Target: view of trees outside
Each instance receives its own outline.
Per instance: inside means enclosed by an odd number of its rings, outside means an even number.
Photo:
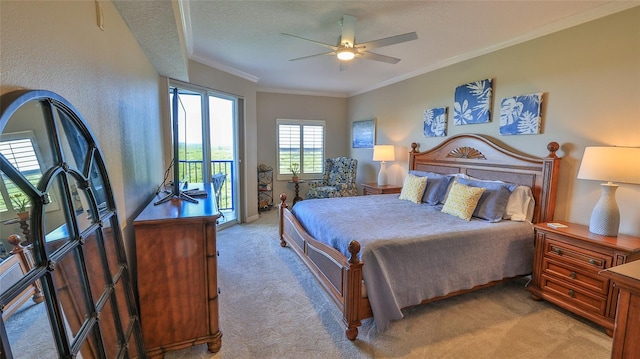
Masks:
[[[203,142],[202,99],[201,95],[197,93],[186,93],[181,91],[179,96],[178,125],[179,148],[178,155],[180,163],[179,168],[181,181],[187,181],[193,183],[203,182],[203,174],[202,170],[204,154]],[[227,99],[208,95],[209,100],[210,138],[211,143],[210,156],[212,163],[211,174],[223,172],[227,175],[221,198],[231,202],[231,188],[232,177],[231,166],[233,162],[233,134],[234,102]],[[226,204],[222,203],[220,207],[224,208]]]

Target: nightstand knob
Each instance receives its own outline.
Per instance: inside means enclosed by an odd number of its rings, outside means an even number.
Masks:
[[[571,298],[575,298],[575,294],[574,290],[569,290],[569,295]]]
[[[575,279],[576,277],[576,272],[574,271],[572,271],[569,276],[571,277],[569,278]]]
[[[589,263],[593,265],[597,264],[595,263],[597,262],[593,259],[589,259]]]
[[[553,249],[554,251],[555,252],[559,255],[563,254],[562,253],[561,249],[556,247],[556,248]]]

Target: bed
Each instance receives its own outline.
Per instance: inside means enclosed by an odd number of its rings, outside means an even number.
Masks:
[[[532,269],[533,249],[533,230],[527,221],[500,221],[495,223],[479,220],[465,221],[440,211],[442,204],[431,206],[400,200],[396,194],[302,201],[291,210],[286,203],[286,195],[282,194],[279,209],[281,247],[288,246],[296,252],[342,312],[346,337],[355,341],[362,319],[373,317],[379,329],[384,330],[390,322],[402,317],[401,309],[494,285],[508,279],[530,273]],[[556,155],[559,145],[553,141],[547,147],[549,154],[543,158],[524,155],[499,145],[489,138],[470,133],[451,137],[432,149],[418,153],[415,142],[409,155],[409,170],[455,176],[471,177],[475,180],[500,181],[529,188],[535,204],[529,218],[534,223],[553,219],[558,174],[560,159]],[[499,242],[497,249],[487,244],[488,238],[503,238],[508,231],[515,234],[509,237],[510,242]],[[428,217],[439,223],[440,227],[424,219]],[[377,222],[379,227],[373,227],[370,222]]]

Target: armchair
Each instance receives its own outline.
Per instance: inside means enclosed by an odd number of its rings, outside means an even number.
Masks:
[[[339,157],[335,158],[326,158],[323,179],[319,180],[309,180],[309,191],[307,195],[307,199],[318,198],[344,197],[357,195],[356,175],[357,171],[357,160],[345,157]]]

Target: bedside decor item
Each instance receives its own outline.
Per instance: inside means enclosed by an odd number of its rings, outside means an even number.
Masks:
[[[580,167],[577,178],[582,179],[606,181],[606,183],[602,183],[602,194],[592,212],[589,225],[589,231],[596,234],[607,236],[617,236],[620,222],[620,213],[615,198],[615,193],[618,185],[612,182],[640,184],[640,148],[630,147],[616,147],[595,146],[586,147]]]
[[[380,161],[380,169],[378,174],[378,178],[377,182],[379,186],[386,185],[386,161],[395,161],[394,145],[375,145],[373,152],[373,161]]]
[[[457,87],[455,91],[454,116],[454,125],[460,125],[486,123],[490,121],[492,92],[492,79],[487,79],[476,81],[463,85]]]
[[[297,163],[291,163],[289,170],[291,171],[292,175],[292,180],[293,182],[297,182],[298,180],[299,168],[299,164]]]
[[[526,95],[510,97],[502,99],[501,103],[500,126],[500,135],[507,135],[540,134],[541,126],[541,113],[542,93],[535,93]]]
[[[442,137],[447,135],[447,107],[440,107],[438,108],[433,108],[425,110],[423,118],[423,132],[425,137]]]
[[[375,139],[375,118],[370,120],[358,121],[354,121],[352,127],[352,148],[373,148],[374,143]]]

